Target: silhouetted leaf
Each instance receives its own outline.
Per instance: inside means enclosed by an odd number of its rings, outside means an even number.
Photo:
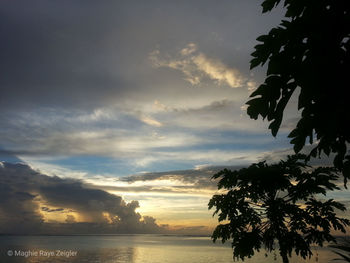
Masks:
[[[281,1],[279,0],[265,0],[262,4],[263,9],[263,13],[270,11]]]
[[[272,122],[271,123],[268,128],[271,129],[272,134],[275,138],[276,136],[278,131],[281,123],[282,119],[277,119]]]
[[[261,63],[260,60],[261,59],[255,58],[251,60],[250,65],[250,69],[252,69],[259,65]]]
[[[268,40],[269,36],[267,35],[263,35],[259,36],[256,40],[260,42],[264,42]]]

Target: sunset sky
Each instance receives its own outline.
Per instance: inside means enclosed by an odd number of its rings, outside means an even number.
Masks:
[[[264,80],[265,68],[249,71],[250,54],[257,43],[256,38],[278,24],[284,11],[280,8],[262,16],[260,1],[231,0],[171,1],[94,1],[90,0],[78,1],[8,1],[2,1],[0,8],[0,123],[0,182],[1,187],[0,218],[1,232],[36,232],[60,232],[85,231],[109,233],[114,222],[123,222],[123,231],[136,232],[142,229],[149,232],[173,231],[177,233],[209,234],[216,221],[206,207],[210,198],[216,191],[216,183],[209,178],[223,167],[239,168],[260,160],[276,161],[292,151],[286,135],[297,122],[296,95],[288,107],[279,135],[274,139],[267,128],[268,123],[261,120],[253,121],[247,116],[245,104],[251,92]],[[339,192],[338,197],[347,201],[348,195]]]

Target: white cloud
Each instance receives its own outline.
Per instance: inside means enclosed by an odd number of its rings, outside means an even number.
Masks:
[[[185,75],[185,79],[193,85],[199,85],[205,77],[217,82],[220,86],[224,84],[232,88],[246,87],[250,89],[255,86],[254,82],[245,78],[238,69],[232,68],[226,65],[219,60],[208,56],[198,50],[198,46],[194,43],[189,43],[186,47],[180,50],[177,55],[173,57],[169,56],[163,56],[159,50],[156,50],[150,53],[149,57],[151,62],[154,67],[167,67],[181,71]]]
[[[218,60],[212,59],[208,57],[202,53],[200,53],[196,56],[192,57],[192,60],[199,70],[209,76],[211,79],[219,81],[219,83],[224,83],[228,84],[231,88],[235,88],[242,87],[243,83],[242,77],[240,73],[237,69],[230,68],[228,67]]]
[[[73,118],[71,118],[71,121],[77,122],[75,121],[86,122],[94,122],[102,120],[106,120],[113,119],[115,116],[111,110],[106,108],[97,108],[93,110],[92,111],[92,112],[87,114],[85,113],[82,114]]]
[[[188,46],[184,48],[179,52],[183,55],[189,55],[193,53],[198,49],[197,45],[193,43],[190,43],[187,45]]]
[[[140,120],[147,124],[152,126],[159,127],[163,126],[164,125],[160,122],[151,117],[151,116],[144,115],[142,116],[141,116]]]
[[[253,162],[256,162],[261,154],[260,150],[219,150],[215,149],[213,150],[196,150],[174,151],[157,151],[145,152],[144,156],[140,155],[136,158],[134,164],[138,166],[144,167],[151,164],[155,162],[159,163],[172,162],[176,161],[180,162],[197,163],[211,163],[219,165],[228,165],[245,164]]]
[[[248,90],[251,92],[255,90],[258,86],[258,85],[255,81],[251,80],[252,81],[248,81],[247,84]]]
[[[41,157],[39,162],[36,158],[26,157],[21,157],[22,160],[32,169],[40,172],[51,177],[56,176],[58,176],[62,178],[69,178],[82,179],[90,177],[89,173],[88,173],[84,171],[74,170],[61,166],[44,162],[45,161]],[[56,157],[55,160],[56,160],[60,159]]]

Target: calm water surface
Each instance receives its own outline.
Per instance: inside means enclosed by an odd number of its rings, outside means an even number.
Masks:
[[[233,262],[232,257],[232,250],[229,244],[225,245],[219,244],[213,244],[209,237],[174,236],[154,235],[114,235],[112,236],[0,236],[0,262],[18,262],[35,263],[51,262],[55,263],[64,262],[84,263],[82,262],[105,263],[180,263],[212,263]],[[313,250],[315,255],[311,260],[303,261],[296,257],[292,258],[290,262],[329,262],[337,256],[326,248],[318,248]],[[262,251],[252,258],[244,261],[250,263],[255,262],[259,263],[277,262],[281,262],[279,255],[269,254],[266,258],[264,250]]]

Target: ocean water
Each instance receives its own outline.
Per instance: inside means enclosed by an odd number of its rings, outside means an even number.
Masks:
[[[153,235],[103,235],[99,236],[0,236],[0,262],[9,263],[13,262],[38,263],[50,262],[57,263],[61,262],[88,263],[164,263],[214,263],[233,262],[232,255],[232,250],[229,244],[221,244],[220,242],[213,244],[209,237],[181,236]],[[329,248],[314,248],[313,251],[315,255],[311,260],[302,261],[299,257],[293,256],[290,262],[294,263],[299,262],[328,262],[337,257]],[[281,262],[278,252],[269,254],[265,257],[265,251],[262,250],[252,258],[244,261],[250,263],[255,262],[260,263],[277,262]]]

